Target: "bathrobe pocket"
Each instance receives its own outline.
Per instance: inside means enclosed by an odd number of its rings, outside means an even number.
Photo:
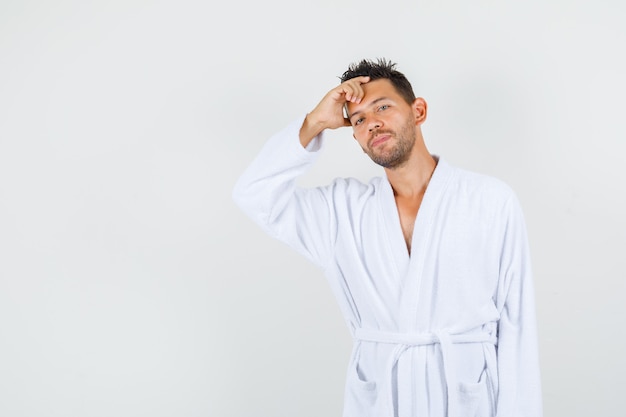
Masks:
[[[346,383],[344,410],[343,417],[369,417],[367,416],[378,417],[375,412],[377,399],[377,385],[375,381],[366,378],[361,368],[360,359],[360,349],[357,347],[349,368]]]
[[[458,391],[459,411],[461,417],[490,417],[494,415],[492,396],[488,379],[488,373],[486,369],[481,373],[478,383],[469,383],[463,382],[459,383]]]

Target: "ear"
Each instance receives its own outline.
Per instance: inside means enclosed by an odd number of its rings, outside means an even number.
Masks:
[[[420,125],[426,120],[427,114],[427,104],[425,100],[421,97],[417,97],[414,101],[412,107],[415,118],[416,125]]]

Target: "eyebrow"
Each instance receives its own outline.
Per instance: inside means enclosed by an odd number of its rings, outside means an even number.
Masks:
[[[375,105],[377,103],[381,101],[386,100],[389,98],[387,97],[381,97],[377,99],[376,99],[370,103],[367,107],[371,107]],[[352,119],[352,117],[358,114],[362,113],[362,110],[358,110],[360,111],[356,111],[350,115],[349,114],[349,119]],[[346,108],[346,114],[347,112],[347,102],[345,106]]]

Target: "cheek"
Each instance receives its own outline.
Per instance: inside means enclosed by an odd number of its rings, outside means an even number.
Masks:
[[[362,123],[361,125],[355,126],[352,127],[353,131],[353,136],[357,139],[366,137],[368,135],[368,131]]]
[[[356,129],[353,129],[353,137],[355,140],[361,144],[363,144],[367,142],[367,135],[362,132],[361,129],[354,128]]]

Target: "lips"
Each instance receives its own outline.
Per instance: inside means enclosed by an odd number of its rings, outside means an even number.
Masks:
[[[370,148],[373,148],[385,142],[391,138],[391,134],[383,134],[375,137],[374,137],[370,143]]]

